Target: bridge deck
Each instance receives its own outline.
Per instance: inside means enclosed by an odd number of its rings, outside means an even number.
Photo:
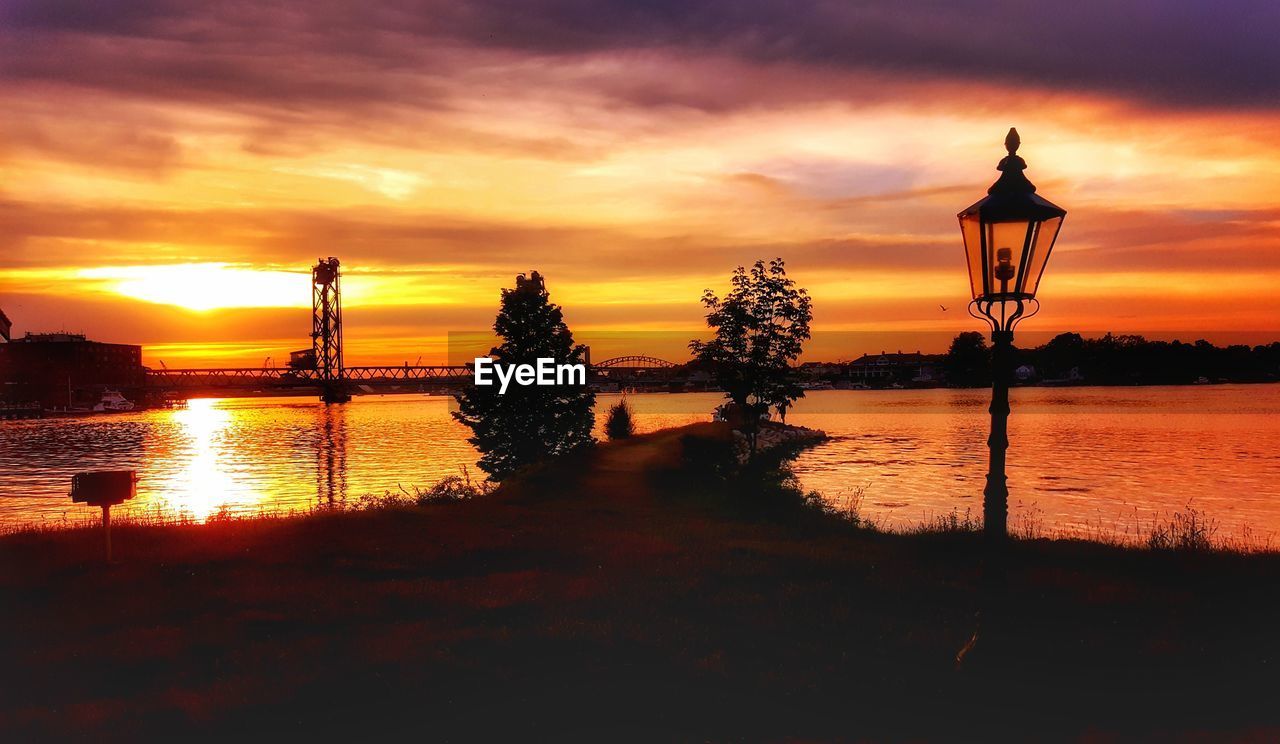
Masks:
[[[284,367],[265,368],[203,368],[147,370],[146,387],[159,390],[174,390],[214,388],[264,389],[270,388],[317,387],[323,383],[316,370]],[[357,384],[388,385],[417,382],[421,384],[442,385],[463,383],[472,379],[471,367],[456,365],[386,365],[345,367],[345,380]],[[592,373],[607,375],[611,372],[637,372],[669,370],[675,366],[668,362],[644,357],[628,357],[603,362],[592,366]]]
[[[194,387],[273,387],[314,386],[322,383],[316,370],[285,368],[216,368],[149,370],[147,374],[147,387],[176,389]],[[460,382],[470,378],[471,370],[464,366],[426,366],[395,365],[391,366],[359,366],[345,368],[345,379],[354,382],[456,381]]]

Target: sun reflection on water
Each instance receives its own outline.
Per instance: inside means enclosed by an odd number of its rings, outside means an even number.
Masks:
[[[234,465],[230,462],[227,435],[232,419],[231,412],[219,406],[219,401],[210,399],[192,399],[185,409],[175,412],[174,419],[179,424],[181,436],[187,441],[177,447],[174,456],[182,461],[174,477],[165,490],[166,499],[174,512],[204,521],[222,506],[230,504],[244,505],[262,501],[260,497],[249,484],[236,478],[234,474]]]

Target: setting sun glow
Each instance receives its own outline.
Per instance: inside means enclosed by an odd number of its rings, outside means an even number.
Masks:
[[[309,307],[311,301],[306,273],[243,268],[214,263],[156,266],[133,266],[85,269],[77,273],[81,278],[103,281],[109,291],[125,297],[152,303],[171,305],[197,311],[233,308]]]

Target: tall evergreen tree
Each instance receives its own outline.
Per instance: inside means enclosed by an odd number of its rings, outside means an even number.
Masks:
[[[497,385],[468,387],[458,396],[459,408],[452,417],[471,428],[474,435],[468,439],[481,453],[478,466],[498,482],[524,466],[592,444],[594,393],[584,385],[564,385],[544,386],[511,384],[503,395]],[[504,366],[522,364],[536,365],[538,358],[553,358],[557,364],[586,364],[586,347],[575,344],[558,305],[551,303],[541,275],[536,271],[528,278],[520,274],[513,289],[503,289],[500,309],[493,327],[502,342],[489,353],[495,364]]]

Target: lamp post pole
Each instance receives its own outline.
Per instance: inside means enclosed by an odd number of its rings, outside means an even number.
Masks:
[[[965,249],[973,298],[968,309],[971,315],[988,323],[992,331],[992,395],[990,407],[989,465],[984,492],[984,533],[993,545],[1007,540],[1008,504],[1006,457],[1008,446],[1009,389],[1013,378],[1013,334],[1016,324],[1040,310],[1036,292],[1066,212],[1039,195],[1024,174],[1026,162],[1016,154],[1021,142],[1016,129],[1010,129],[1005,141],[1007,154],[996,167],[1001,177],[988,189],[987,196],[958,214]]]
[[[1005,551],[1008,540],[1008,497],[1006,458],[1008,446],[1009,390],[1013,376],[1013,334],[1016,324],[1040,310],[1036,292],[1066,212],[1039,195],[1024,174],[1026,162],[1016,154],[1021,142],[1016,129],[1011,128],[1005,140],[1007,154],[996,167],[1001,177],[987,190],[988,195],[958,214],[972,291],[969,314],[987,323],[992,331],[990,429],[988,440],[989,464],[983,502],[984,540],[988,548],[982,575],[982,595],[974,635],[956,655],[957,666],[962,665],[982,634],[997,643],[990,648],[1000,648],[1007,634]]]
[[[994,541],[1004,541],[1007,535],[1008,497],[1006,469],[1006,455],[1009,442],[1007,428],[1010,410],[1009,399],[1010,373],[1013,331],[995,330],[992,335],[993,342],[992,359],[992,397],[989,409],[991,424],[988,440],[989,454],[989,466],[984,493],[984,532],[987,538]]]

